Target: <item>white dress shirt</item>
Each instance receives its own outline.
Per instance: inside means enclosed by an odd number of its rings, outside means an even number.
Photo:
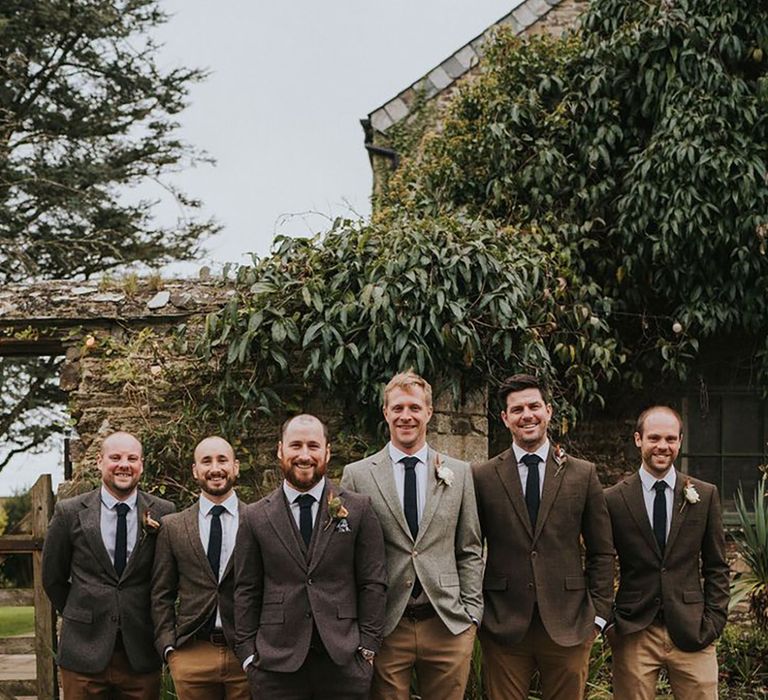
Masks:
[[[662,480],[668,485],[664,492],[666,504],[666,526],[665,541],[669,534],[672,516],[672,512],[674,500],[674,490],[677,479],[676,471],[673,465],[661,480],[641,466],[639,473],[643,489],[643,497],[651,528],[653,528],[653,511],[656,494],[654,487],[657,481]]]
[[[138,516],[137,507],[138,491],[134,490],[125,500],[120,500],[110,493],[108,489],[102,485],[101,490],[101,503],[100,528],[103,541],[108,554],[113,564],[115,559],[115,544],[117,529],[117,512],[115,508],[117,504],[124,503],[130,507],[126,516],[127,534],[127,548],[126,565],[137,542],[138,524]]]
[[[513,442],[513,450],[518,466],[518,472],[521,482],[523,493],[525,497],[529,467],[521,460],[526,454],[535,454],[540,457],[540,461],[538,465],[539,473],[539,496],[541,497],[546,469],[546,464],[550,447],[550,440],[546,440],[535,452],[530,453],[523,449]]]
[[[401,507],[404,508],[404,490],[405,466],[400,460],[405,457],[413,456],[419,460],[415,467],[417,506],[417,521],[420,522],[425,509],[428,480],[428,456],[429,448],[426,443],[420,450],[412,455],[408,455],[397,448],[390,442],[387,446],[392,462],[395,483]]]
[[[300,507],[296,499],[302,495],[309,495],[313,496],[315,500],[311,507],[312,520],[313,528],[319,511],[319,506],[325,486],[325,476],[319,482],[308,491],[300,491],[296,489],[285,480],[283,480],[283,490],[289,504],[290,510],[296,524],[297,528],[300,528]]]
[[[218,579],[220,581],[232,554],[239,522],[237,494],[233,490],[229,497],[221,504],[225,509],[220,516],[222,531],[222,541]],[[203,549],[207,553],[210,535],[212,516],[210,511],[216,504],[209,500],[204,493],[201,493],[199,501],[198,522],[200,537]],[[222,623],[219,607],[217,605],[215,627],[221,629]]]

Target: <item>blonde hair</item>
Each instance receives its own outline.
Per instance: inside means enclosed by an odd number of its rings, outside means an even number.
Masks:
[[[384,389],[383,394],[383,406],[387,407],[389,394],[395,389],[401,389],[407,391],[411,391],[414,386],[420,387],[424,391],[427,404],[430,408],[432,405],[432,387],[424,378],[417,374],[412,369],[408,369],[393,376]]]

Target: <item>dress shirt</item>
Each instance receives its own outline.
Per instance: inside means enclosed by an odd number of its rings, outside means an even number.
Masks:
[[[519,475],[524,496],[525,496],[528,473],[528,466],[520,460],[527,454],[535,454],[539,456],[541,460],[538,466],[539,470],[539,492],[540,498],[543,491],[544,477],[546,469],[546,464],[550,447],[549,439],[545,441],[538,449],[531,453],[523,449],[514,443],[512,445],[515,457],[517,461]]]
[[[311,508],[312,520],[313,528],[319,511],[320,501],[323,495],[323,491],[325,487],[325,476],[319,482],[308,491],[300,491],[291,486],[285,479],[283,482],[283,490],[289,505],[291,513],[298,529],[300,526],[300,507],[296,500],[300,495],[312,495],[315,499]]]
[[[220,581],[232,554],[238,527],[238,500],[234,489],[229,497],[220,504],[226,509],[219,515],[222,528],[222,541],[218,580]],[[200,537],[203,548],[206,553],[209,542],[212,517],[210,511],[216,505],[206,497],[202,492],[199,501],[198,521]],[[219,607],[217,605],[215,627],[220,629],[222,625]]]
[[[101,503],[100,528],[103,541],[110,559],[114,565],[115,553],[115,544],[117,529],[117,521],[118,517],[115,508],[118,503],[125,503],[130,508],[126,516],[127,534],[127,546],[126,567],[137,540],[138,526],[138,516],[137,507],[138,491],[134,490],[125,500],[120,500],[110,493],[108,489],[102,485],[101,490]]]
[[[420,450],[410,456],[396,448],[391,442],[387,445],[392,462],[394,478],[401,508],[404,508],[404,494],[405,466],[400,460],[405,457],[416,457],[419,461],[415,466],[417,501],[417,518],[420,523],[425,507],[428,482],[428,458],[429,448],[426,443]]]
[[[662,480],[666,482],[667,486],[664,493],[666,502],[666,537],[668,537],[672,518],[674,498],[674,490],[677,479],[676,470],[672,465],[663,478],[659,479],[641,466],[639,473],[642,484],[643,498],[651,527],[653,530],[653,510],[656,493],[654,486],[657,481]]]

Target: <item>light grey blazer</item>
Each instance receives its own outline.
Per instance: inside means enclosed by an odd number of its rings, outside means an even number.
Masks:
[[[345,467],[341,482],[344,488],[370,496],[384,533],[389,583],[384,631],[385,636],[392,632],[400,620],[410,597],[415,575],[419,579],[428,598],[447,628],[455,635],[467,629],[474,618],[479,621],[483,611],[482,587],[483,565],[481,536],[471,472],[467,463],[439,454],[442,465],[454,472],[451,486],[436,477],[438,454],[430,448],[428,454],[428,483],[425,506],[415,542],[410,532],[396,488],[391,458],[386,447],[380,452]]]

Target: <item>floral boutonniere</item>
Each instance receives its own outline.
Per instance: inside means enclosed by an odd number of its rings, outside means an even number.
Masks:
[[[452,485],[455,477],[454,472],[449,468],[443,465],[441,455],[438,453],[435,458],[435,472],[437,480],[449,487]]]
[[[341,498],[330,492],[328,495],[328,508],[329,518],[324,529],[328,529],[335,522],[335,531],[340,532],[349,532],[350,530],[347,519],[349,512],[346,508]]]
[[[691,481],[690,478],[686,478],[684,483],[683,492],[683,496],[684,496],[680,511],[682,513],[686,505],[690,503],[692,505],[698,503],[700,500],[700,495]]]
[[[142,516],[142,532],[144,536],[149,535],[156,535],[161,527],[161,523],[153,518],[152,518],[150,510],[146,510]]]
[[[553,458],[557,466],[555,473],[556,478],[566,467],[567,456],[565,451],[560,444],[555,444],[553,447]]]

